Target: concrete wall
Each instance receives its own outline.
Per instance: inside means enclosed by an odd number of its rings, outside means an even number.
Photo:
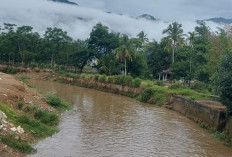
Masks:
[[[219,109],[213,108],[202,104],[198,102],[186,99],[182,97],[176,96],[171,96],[170,100],[170,104],[172,107],[172,109],[182,114],[192,120],[198,123],[202,123],[208,128],[213,128],[219,131],[225,130],[224,129],[226,125],[226,119],[224,111]]]
[[[140,88],[128,87],[130,86],[119,85],[108,83],[102,83],[97,81],[91,80],[81,79],[77,79],[62,77],[60,76],[58,79],[65,83],[67,83],[75,85],[82,87],[97,89],[101,91],[103,91],[117,94],[126,95],[131,97],[135,97],[141,93],[144,90]]]

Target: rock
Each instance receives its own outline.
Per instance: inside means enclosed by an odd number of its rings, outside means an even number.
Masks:
[[[3,96],[7,97],[7,94],[3,94]]]
[[[22,128],[20,127],[22,126],[18,126],[17,129],[18,133],[23,134],[24,133],[24,129]]]
[[[5,121],[7,117],[4,112],[0,111],[0,122],[1,122]]]
[[[0,80],[3,80],[1,77]]]
[[[18,130],[14,127],[9,129],[12,131],[15,132]]]
[[[0,129],[3,129],[4,125],[0,125]]]

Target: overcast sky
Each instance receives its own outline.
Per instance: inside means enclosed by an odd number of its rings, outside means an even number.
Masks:
[[[213,0],[145,0],[71,0],[77,2],[80,6],[76,6],[53,2],[45,0],[1,0],[0,11],[0,24],[1,26],[4,22],[17,24],[18,26],[23,25],[29,25],[33,26],[35,31],[39,31],[42,36],[47,27],[58,27],[65,30],[74,38],[84,39],[88,38],[93,26],[100,22],[109,27],[112,32],[119,32],[122,34],[127,34],[132,37],[135,37],[140,31],[144,31],[150,39],[160,40],[165,35],[162,35],[162,30],[166,28],[170,22],[177,21],[181,23],[185,32],[193,31],[196,24],[195,19],[203,19],[211,17],[218,17],[220,16],[227,17],[231,16],[232,0],[222,0],[212,3]],[[154,22],[143,20],[138,20],[129,16],[137,16],[145,13],[150,14],[157,18],[162,19],[161,21]],[[213,23],[208,23],[213,30],[214,30],[219,26]],[[109,14],[105,12],[113,12],[113,14]],[[120,13],[125,14],[122,16],[117,14]]]
[[[71,0],[77,2],[81,6],[86,6],[100,9],[105,11],[109,11],[137,16],[144,13],[147,13],[161,19],[171,21],[193,19],[203,19],[212,17],[216,17],[223,16],[221,17],[231,18],[232,14],[232,0]]]

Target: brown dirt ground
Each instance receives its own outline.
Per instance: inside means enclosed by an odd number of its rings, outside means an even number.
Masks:
[[[54,111],[54,109],[48,105],[46,103],[44,97],[40,95],[37,91],[33,89],[28,87],[21,81],[14,76],[3,73],[0,72],[0,102],[8,105],[15,109],[18,112],[23,112],[18,110],[17,105],[20,100],[22,102],[26,105],[24,106],[32,104],[37,105],[38,105],[39,108],[43,108],[47,110]],[[24,154],[19,152],[7,146],[0,142],[0,157],[16,157],[16,156],[20,157],[26,155]],[[0,133],[4,135],[7,134],[12,133],[11,128],[13,127],[17,127],[10,123],[11,122],[6,122],[5,124],[4,122],[5,128],[5,130],[0,130]],[[17,137],[23,140],[31,142],[33,141],[34,143],[32,136],[28,133],[24,132],[26,133],[21,134],[17,134]],[[47,75],[52,73],[45,73],[37,74],[31,73],[34,74],[36,78],[44,78],[50,75]]]

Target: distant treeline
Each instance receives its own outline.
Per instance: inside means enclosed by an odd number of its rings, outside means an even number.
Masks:
[[[198,80],[207,84],[210,90],[216,92],[220,95],[227,95],[226,101],[231,102],[232,98],[232,94],[228,94],[228,90],[232,91],[232,67],[230,58],[232,50],[232,28],[228,26],[226,30],[220,29],[216,32],[211,32],[209,27],[204,23],[200,21],[193,31],[186,34],[183,33],[182,25],[176,22],[171,24],[162,32],[165,36],[160,42],[154,41],[149,41],[144,31],[140,32],[136,38],[130,38],[124,34],[110,32],[108,28],[100,23],[93,27],[92,31],[88,39],[82,40],[72,39],[64,30],[57,28],[47,28],[43,36],[33,30],[32,26],[22,26],[18,27],[15,25],[6,23],[2,25],[0,35],[0,62],[14,65],[15,64],[28,65],[36,63],[38,65],[44,64],[48,65],[52,68],[58,65],[66,67],[74,67],[81,72],[86,65],[94,66],[100,74],[109,75],[128,74],[134,77],[146,78],[150,79],[157,78],[164,78],[168,77],[173,80]]]

